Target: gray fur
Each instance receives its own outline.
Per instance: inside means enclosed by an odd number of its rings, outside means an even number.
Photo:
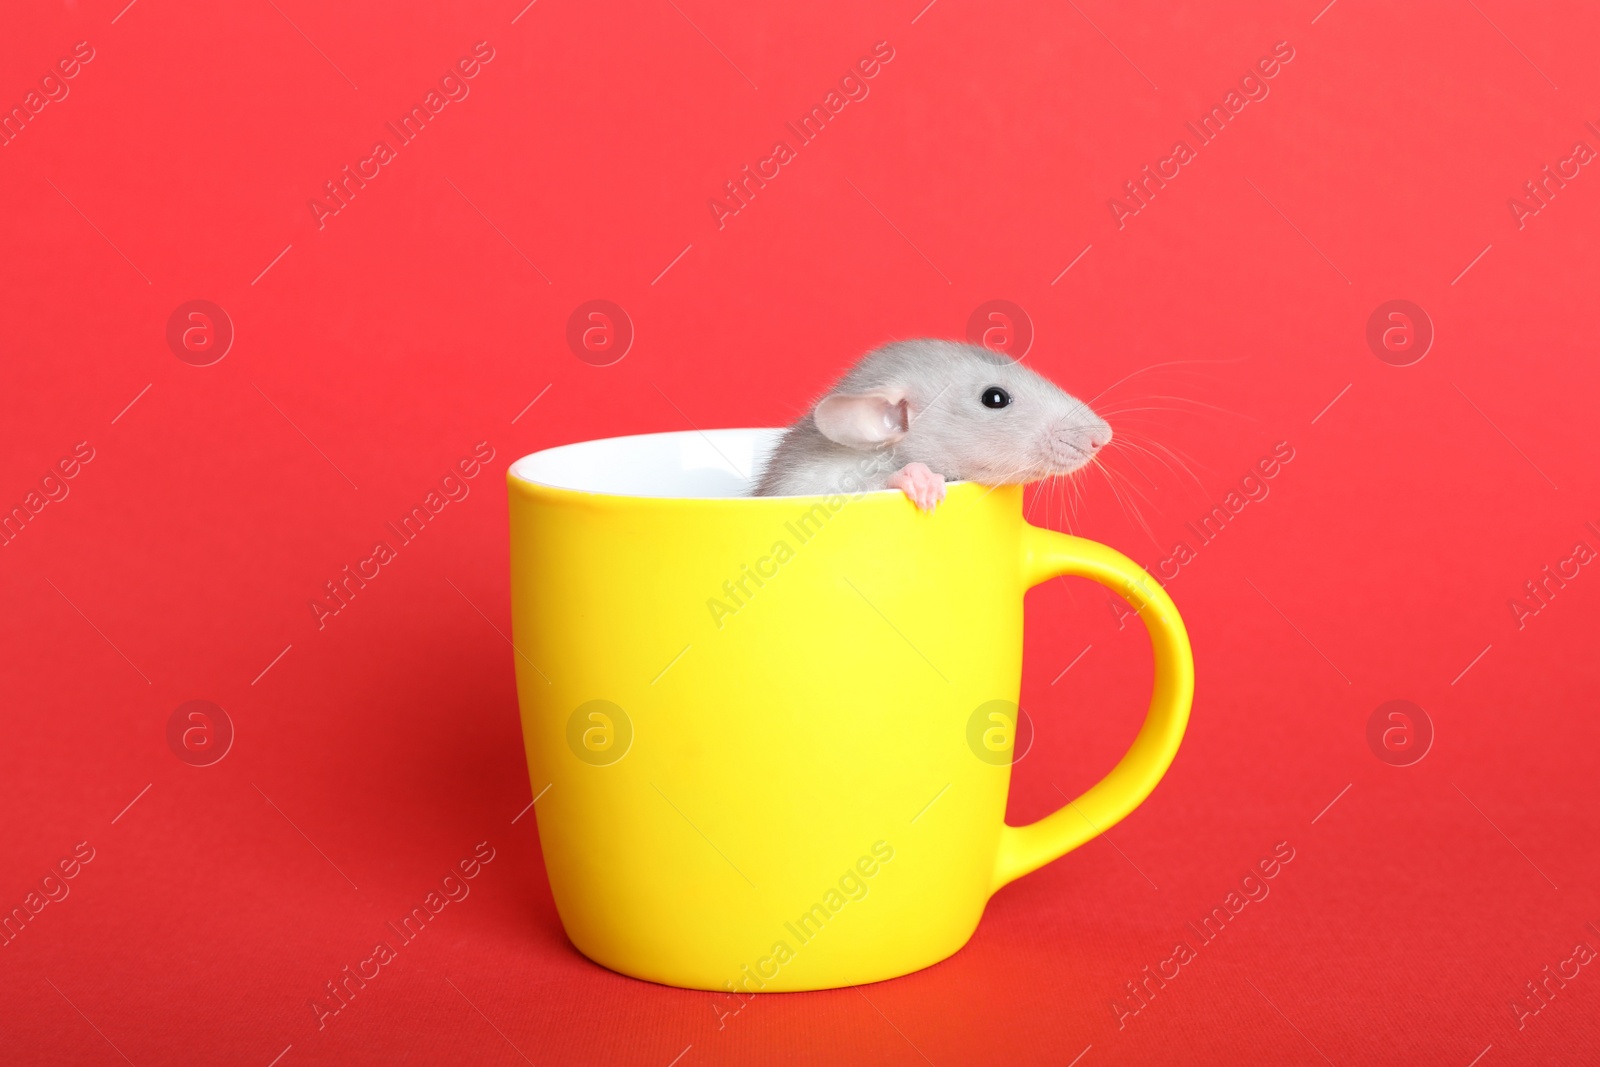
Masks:
[[[903,466],[918,461],[949,480],[971,480],[990,485],[1023,483],[1068,473],[1086,464],[1111,435],[1110,428],[1084,403],[1009,358],[969,344],[940,340],[916,340],[890,343],[866,355],[835,386],[831,393],[854,394],[904,390],[911,425],[900,441],[866,452],[827,439],[813,421],[814,408],[787,430],[762,471],[754,495],[805,495],[838,492],[842,484],[882,490]],[[988,386],[998,386],[1011,394],[1012,404],[999,410],[985,407],[979,398]]]

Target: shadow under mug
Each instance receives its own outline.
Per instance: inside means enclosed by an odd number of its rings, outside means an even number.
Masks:
[[[1147,797],[1174,757],[1188,721],[1194,674],[1186,629],[1162,587],[1128,558],[1098,543],[1031,526],[1022,519],[1022,488],[955,483],[934,513],[921,513],[898,491],[857,492],[849,480],[830,496],[752,498],[743,494],[781,430],[747,429],[643,435],[566,445],[521,458],[510,467],[510,579],[517,686],[539,834],[555,904],[570,941],[591,960],[627,975],[675,986],[737,992],[809,990],[878,981],[926,967],[955,953],[972,935],[992,893],[1114,825]],[[1083,575],[1107,586],[1136,609],[1151,636],[1155,681],[1148,715],[1130,750],[1105,778],[1064,808],[1021,828],[1004,823],[1022,665],[1023,593],[1055,575]]]

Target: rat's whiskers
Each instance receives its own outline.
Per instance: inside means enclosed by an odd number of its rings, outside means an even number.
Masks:
[[[1118,488],[1112,474],[1097,456],[1091,463],[1103,474],[1125,516],[1136,522],[1153,544],[1160,546],[1151,528],[1138,508],[1137,503],[1125,498]]]
[[[1155,439],[1141,434],[1119,430],[1109,447],[1132,450],[1146,456],[1179,477],[1186,490],[1190,481],[1198,491],[1200,500],[1206,497],[1205,483],[1194,473],[1193,466],[1198,466],[1214,474],[1210,468]]]
[[[1114,389],[1133,378],[1165,368],[1182,366],[1205,365],[1222,365],[1243,362],[1249,357],[1240,357],[1232,360],[1193,360],[1169,361],[1149,366],[1132,372],[1105,388],[1088,402],[1092,406],[1094,402]]]
[[[1255,417],[1210,403],[1192,398],[1166,394],[1152,394],[1147,396],[1129,399],[1141,401],[1170,401],[1180,405],[1186,404],[1253,422],[1258,421]],[[1109,409],[1109,413],[1120,413],[1135,410],[1167,410],[1198,414],[1182,407],[1163,407],[1156,404],[1148,407],[1137,409],[1133,408]]]

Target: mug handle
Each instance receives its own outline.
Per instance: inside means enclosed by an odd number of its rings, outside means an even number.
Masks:
[[[1150,794],[1173,760],[1184,734],[1193,697],[1193,659],[1186,629],[1171,599],[1153,577],[1127,557],[1097,542],[1025,524],[1021,545],[1023,578],[1028,589],[1060,574],[1087,577],[1105,585],[1129,603],[1143,620],[1151,641],[1154,669],[1153,691],[1145,722],[1129,750],[1112,770],[1084,794],[1044,818],[1019,828],[1003,824],[990,892],[1064,855],[1123,819]]]

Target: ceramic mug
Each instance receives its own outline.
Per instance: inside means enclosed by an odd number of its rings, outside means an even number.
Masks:
[[[1162,587],[1126,557],[1098,543],[1028,525],[1021,516],[1022,488],[955,483],[934,513],[921,513],[898,491],[863,492],[848,479],[826,496],[749,498],[749,480],[782,431],[749,429],[643,435],[571,444],[522,457],[508,470],[514,661],[538,830],[555,905],[571,942],[590,959],[620,973],[674,986],[738,992],[808,990],[877,981],[927,967],[963,947],[994,891],[1096,836],[1142,803],[1170,764],[1185,732],[1194,674],[1186,629]],[[1055,575],[1082,575],[1106,585],[1136,609],[1152,640],[1155,686],[1146,720],[1130,750],[1105,778],[1063,809],[1021,828],[1004,823],[1021,674],[1024,592]]]

